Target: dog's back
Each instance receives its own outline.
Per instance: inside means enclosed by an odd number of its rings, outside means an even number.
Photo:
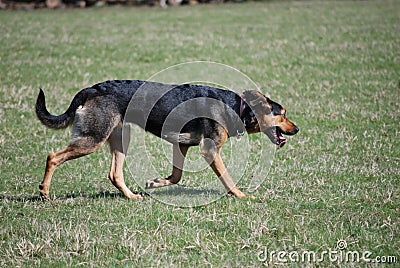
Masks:
[[[161,126],[153,124],[162,124],[170,113],[178,106],[182,103],[198,98],[203,98],[203,101],[197,101],[195,106],[188,107],[183,115],[187,115],[200,110],[207,110],[210,108],[207,99],[215,99],[225,104],[235,110],[239,109],[237,102],[240,97],[233,92],[221,89],[206,86],[185,84],[181,85],[172,85],[136,80],[112,80],[99,83],[84,89],[76,94],[66,112],[58,116],[51,115],[47,110],[45,102],[45,95],[41,89],[39,93],[36,104],[36,113],[38,118],[45,126],[56,129],[65,128],[73,122],[77,110],[87,107],[96,105],[102,107],[101,112],[98,116],[102,116],[110,110],[116,109],[124,121],[124,115],[128,115],[127,122],[137,123],[139,125],[149,131],[154,132],[154,128],[160,128]],[[146,121],[151,123],[146,126]],[[126,113],[129,106],[128,114]]]

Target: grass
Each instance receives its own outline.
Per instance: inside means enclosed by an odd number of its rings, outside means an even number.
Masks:
[[[362,252],[368,251],[377,256],[399,256],[400,241],[399,212],[399,153],[400,31],[399,2],[350,1],[338,2],[312,1],[232,4],[171,8],[164,10],[153,8],[110,8],[22,12],[0,11],[0,144],[1,148],[0,213],[0,266],[18,267],[47,266],[178,266],[257,267],[266,264],[258,260],[263,253],[274,251],[296,252],[334,250],[339,239],[347,241],[347,250]],[[69,138],[69,130],[57,131],[45,129],[35,117],[33,106],[40,86],[45,90],[50,111],[55,114],[64,112],[75,93],[80,89],[107,79],[146,79],[155,73],[172,65],[193,60],[209,60],[233,66],[248,75],[262,90],[287,108],[291,118],[301,129],[276,156],[266,180],[255,193],[257,201],[244,201],[225,197],[205,206],[190,208],[168,206],[150,197],[138,202],[124,199],[106,178],[110,159],[107,147],[87,157],[64,164],[55,173],[51,191],[54,202],[41,202],[38,198],[38,185],[42,178],[47,154],[63,148]],[[330,262],[327,257],[324,262],[291,262],[295,266],[336,266],[339,262]],[[188,185],[194,180],[211,180],[211,175],[188,175],[181,182]],[[141,190],[126,170],[127,184],[133,190]],[[365,262],[348,262],[342,266],[366,266]],[[246,170],[245,177],[251,176],[251,170]],[[265,138],[254,137],[256,143]],[[251,155],[249,159],[256,162],[256,157]]]

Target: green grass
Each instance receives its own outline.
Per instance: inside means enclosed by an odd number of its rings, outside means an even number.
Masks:
[[[154,8],[111,8],[22,12],[0,11],[0,167],[0,266],[18,267],[49,266],[184,266],[255,267],[264,265],[257,257],[261,250],[294,252],[334,250],[339,239],[345,239],[351,251],[371,251],[374,256],[399,256],[400,240],[399,214],[400,174],[399,112],[400,108],[400,1],[371,2],[367,1],[322,2],[321,1],[230,4],[172,8],[165,10]],[[206,206],[191,208],[168,206],[148,196],[138,203],[122,197],[107,179],[110,157],[107,147],[87,157],[64,164],[55,172],[51,192],[54,202],[41,202],[38,198],[38,186],[42,178],[47,154],[61,149],[68,144],[69,131],[52,131],[41,126],[34,113],[34,103],[40,86],[45,90],[50,111],[55,114],[64,112],[75,93],[82,88],[107,79],[146,79],[155,73],[172,65],[193,60],[209,60],[233,66],[246,74],[260,86],[261,90],[286,107],[292,120],[298,124],[300,130],[277,155],[266,180],[255,193],[257,201],[242,201],[227,196]],[[192,180],[212,180],[206,176],[187,175],[181,182],[189,186]],[[295,266],[337,266],[327,260],[323,263],[290,263]],[[133,190],[141,190],[126,170],[127,184]],[[344,263],[345,266],[363,266],[367,264]]]

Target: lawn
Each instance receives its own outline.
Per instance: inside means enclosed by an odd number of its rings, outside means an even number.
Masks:
[[[394,261],[399,262],[400,236],[400,166],[399,112],[400,108],[400,1],[337,1],[285,2],[281,1],[189,6],[164,9],[107,7],[103,8],[0,12],[0,144],[1,148],[0,213],[0,267],[64,266],[195,267],[255,267],[286,263],[293,266],[395,266]],[[51,189],[52,202],[41,202],[38,187],[42,179],[47,155],[68,145],[70,129],[56,131],[44,128],[35,117],[34,105],[40,86],[46,92],[48,110],[54,114],[64,113],[77,90],[108,79],[146,79],[171,66],[181,63],[200,60],[221,63],[238,69],[256,83],[260,90],[287,108],[289,118],[299,126],[300,132],[288,140],[285,147],[275,152],[271,169],[258,154],[262,146],[270,146],[265,136],[259,135],[249,138],[251,145],[246,165],[233,167],[243,173],[243,182],[254,176],[254,170],[263,170],[258,176],[265,179],[253,194],[256,200],[239,200],[226,195],[202,206],[186,207],[179,206],[179,192],[161,190],[139,202],[125,199],[107,179],[110,157],[107,146],[87,157],[66,163],[56,170]],[[130,143],[136,154],[148,155],[149,164],[167,174],[170,167],[162,162],[158,150],[162,150],[152,137],[145,135],[145,143]],[[189,188],[199,182],[204,189],[220,191],[220,185],[208,169],[201,172],[186,172],[181,184]],[[132,175],[126,168],[125,173],[127,185],[134,191],[143,191],[136,181],[150,179],[140,174]],[[183,199],[198,198],[199,191],[181,193]],[[170,205],[160,202],[160,196],[172,201]],[[196,160],[197,149],[192,149],[190,157]],[[311,252],[316,253],[316,259],[307,260],[304,255],[312,257]],[[225,157],[240,154],[227,150]],[[244,192],[249,194],[249,189],[239,182]]]

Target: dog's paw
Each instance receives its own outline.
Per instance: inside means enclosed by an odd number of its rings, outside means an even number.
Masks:
[[[43,184],[40,184],[39,187],[40,193],[40,197],[42,201],[48,201],[52,200],[50,198],[49,191],[49,187]]]
[[[229,195],[230,194],[240,199],[245,199],[248,197],[236,187],[234,187],[229,191]]]
[[[156,180],[158,179],[153,179],[155,180],[148,180],[146,183],[145,188],[147,189],[158,188],[156,187],[157,183]]]
[[[129,199],[136,200],[141,200],[143,199],[143,195],[139,194],[132,194],[134,193],[130,194],[129,196],[125,196]]]
[[[40,191],[40,199],[43,201],[51,201],[51,199],[49,193],[46,193],[42,191]]]
[[[256,197],[252,195],[247,195],[242,199],[255,200],[256,200]]]
[[[234,196],[242,200],[255,200],[256,198],[255,196],[251,195],[247,195],[244,194],[239,196]]]
[[[149,180],[147,181],[145,187],[147,189],[158,188],[170,185],[171,184],[169,180],[168,179],[156,178],[157,179]]]

